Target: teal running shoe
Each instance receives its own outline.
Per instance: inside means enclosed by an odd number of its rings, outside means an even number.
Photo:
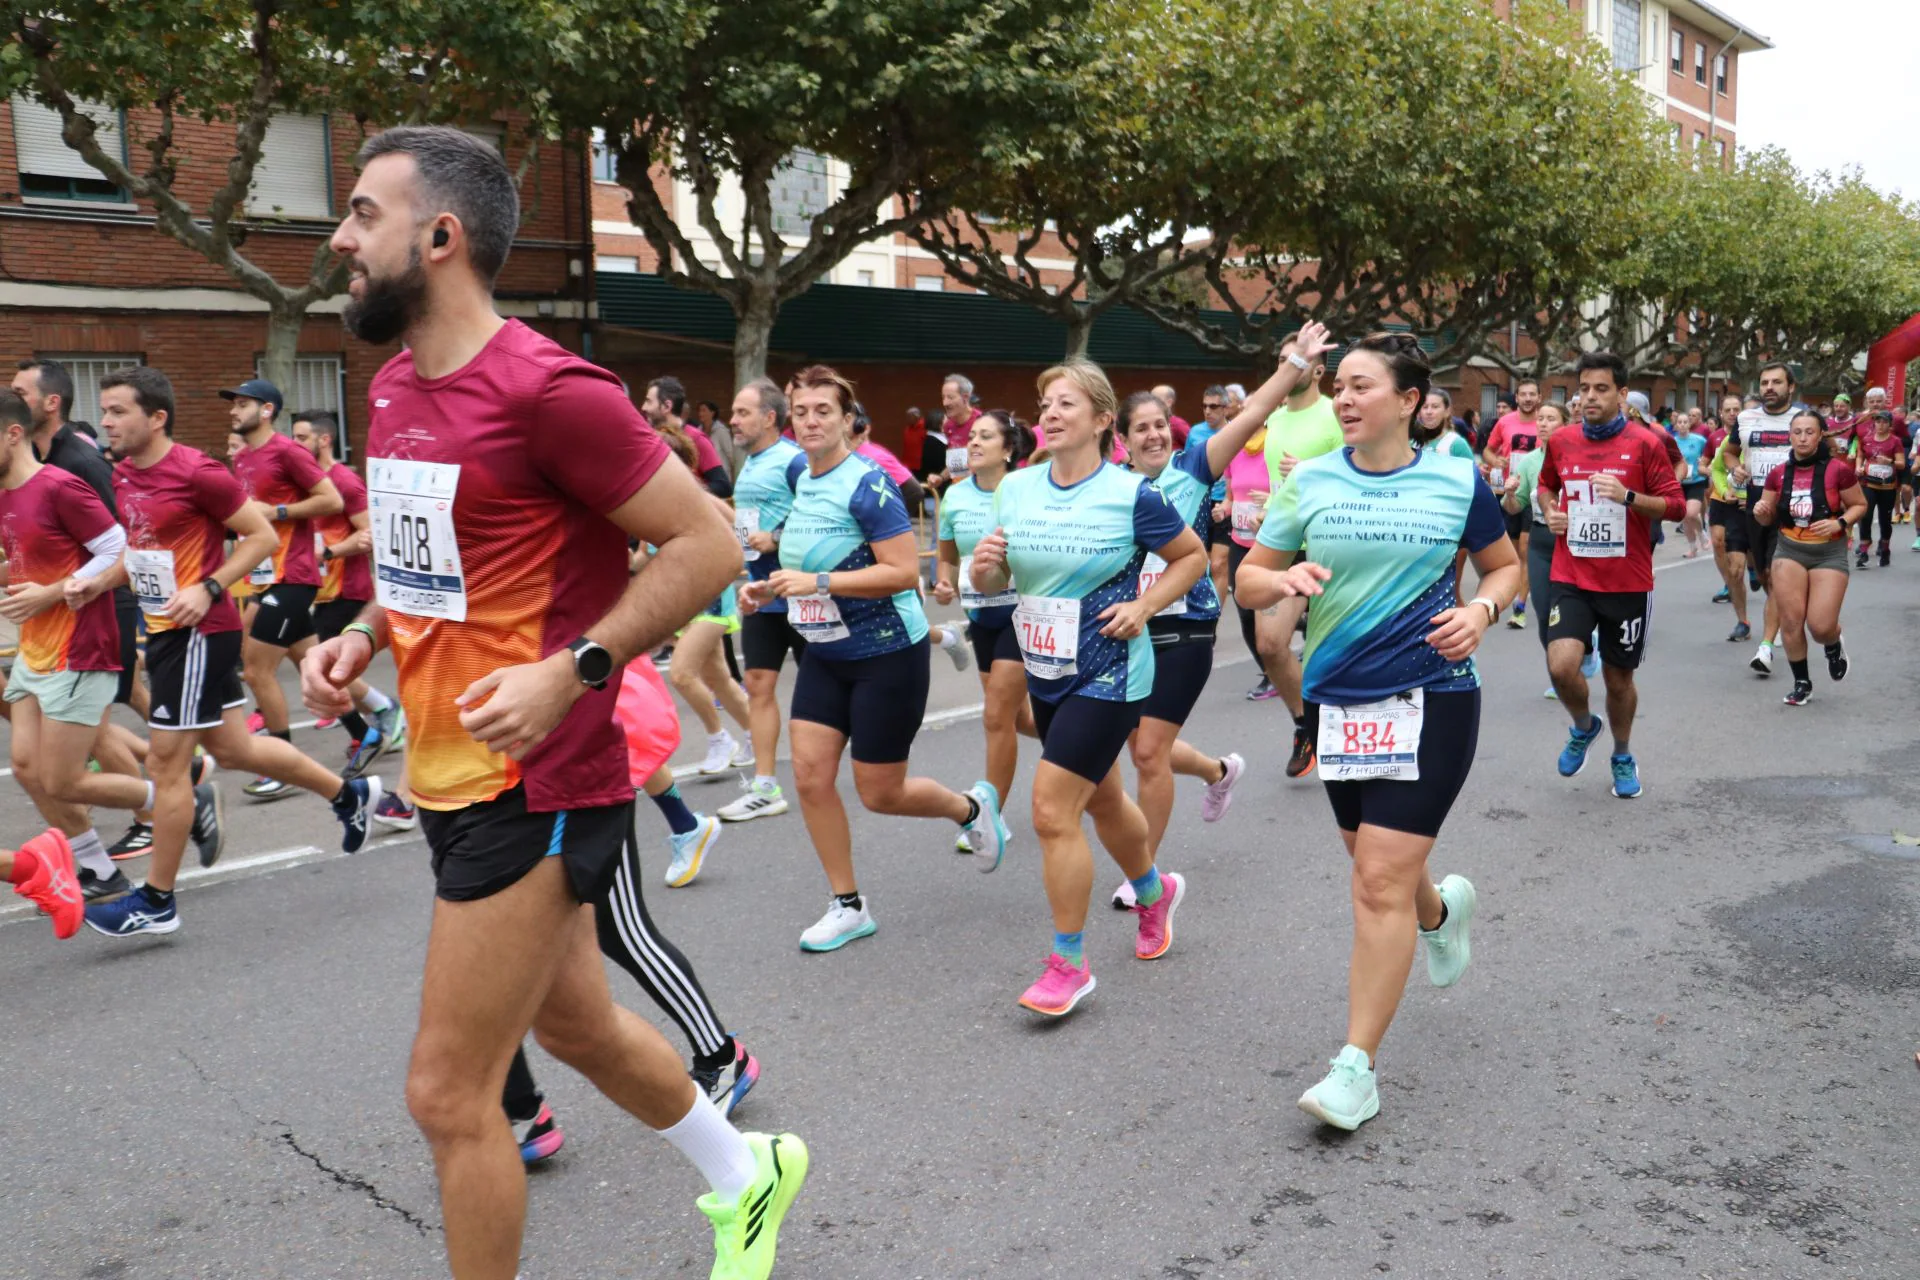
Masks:
[[[1458,981],[1471,962],[1469,928],[1477,907],[1477,892],[1470,881],[1458,875],[1449,875],[1437,887],[1446,908],[1446,918],[1436,930],[1420,930],[1419,936],[1425,945],[1430,982],[1436,987],[1449,987]]]
[[[1611,755],[1610,762],[1613,780],[1611,793],[1616,797],[1626,799],[1640,798],[1642,788],[1634,758],[1630,753]]]
[[[1590,730],[1584,732],[1577,729],[1570,729],[1568,740],[1558,758],[1558,773],[1564,777],[1574,777],[1584,768],[1589,750],[1604,728],[1601,717],[1594,713]]]
[[[1298,1106],[1305,1112],[1336,1128],[1351,1132],[1378,1113],[1379,1103],[1374,1073],[1367,1054],[1356,1047],[1348,1044],[1333,1061],[1327,1076],[1299,1097]]]

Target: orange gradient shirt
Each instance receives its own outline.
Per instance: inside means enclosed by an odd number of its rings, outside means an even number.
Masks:
[[[234,471],[250,498],[272,506],[289,505],[305,500],[325,477],[311,453],[288,437],[274,433],[261,447],[244,446],[234,458]],[[314,521],[309,520],[271,521],[279,542],[272,556],[273,582],[318,587],[322,580],[313,544]]]
[[[343,511],[313,521],[321,547],[332,547],[353,534],[351,518],[368,510],[367,492],[364,481],[345,463],[335,462],[326,474],[343,498]],[[342,598],[352,601],[366,602],[373,598],[370,557],[364,555],[322,561],[323,579],[315,603],[325,603]]]
[[[110,530],[116,522],[93,489],[77,476],[55,467],[43,466],[18,489],[0,489],[0,547],[4,548],[9,582],[48,585],[64,580],[92,558],[85,544]],[[119,634],[111,591],[102,593],[76,613],[60,602],[19,625],[19,658],[33,671],[121,671]]]
[[[227,522],[247,500],[241,485],[225,467],[192,446],[176,443],[156,462],[145,470],[124,459],[114,469],[114,492],[127,527],[129,552],[156,551],[171,553],[170,568],[176,590],[193,585],[214,574],[226,559]],[[194,629],[203,635],[240,630],[241,618],[231,594],[223,594]],[[150,634],[172,630],[178,625],[143,601],[142,609]]]
[[[370,387],[367,477],[377,599],[386,610],[409,732],[406,780],[417,805],[443,812],[487,801],[524,784],[528,811],[547,812],[631,803],[626,741],[613,721],[618,682],[581,696],[554,731],[519,762],[485,748],[462,728],[455,699],[477,680],[505,667],[537,661],[570,644],[609,611],[629,581],[627,537],[605,517],[639,491],[668,456],[667,446],[637,412],[617,378],[510,319],[469,364],[442,379],[421,378],[405,350],[384,366]]]

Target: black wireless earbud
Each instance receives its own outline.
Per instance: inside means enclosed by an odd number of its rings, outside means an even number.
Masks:
[[[432,239],[432,245],[437,248],[446,246],[449,238],[447,230],[443,227],[435,229]]]

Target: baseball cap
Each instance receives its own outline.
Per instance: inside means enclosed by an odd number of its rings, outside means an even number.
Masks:
[[[1627,403],[1636,409],[1644,416],[1651,417],[1651,408],[1648,396],[1643,392],[1631,389],[1626,396]]]
[[[1832,403],[1837,404],[1846,404],[1850,406],[1852,402],[1849,394],[1845,393],[1840,393],[1833,397]]]
[[[284,399],[279,389],[272,383],[264,379],[255,378],[245,381],[235,388],[219,390],[218,394],[222,398],[230,401],[240,397],[248,398],[273,405],[276,416],[284,407]]]

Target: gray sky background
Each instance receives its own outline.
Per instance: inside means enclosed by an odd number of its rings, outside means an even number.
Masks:
[[[1920,45],[1920,0],[1714,0],[1715,7],[1773,41],[1773,49],[1741,56],[1736,131],[1741,148],[1776,145],[1786,149],[1805,173],[1858,166],[1872,185],[1884,191],[1898,190],[1910,201],[1920,202]]]

